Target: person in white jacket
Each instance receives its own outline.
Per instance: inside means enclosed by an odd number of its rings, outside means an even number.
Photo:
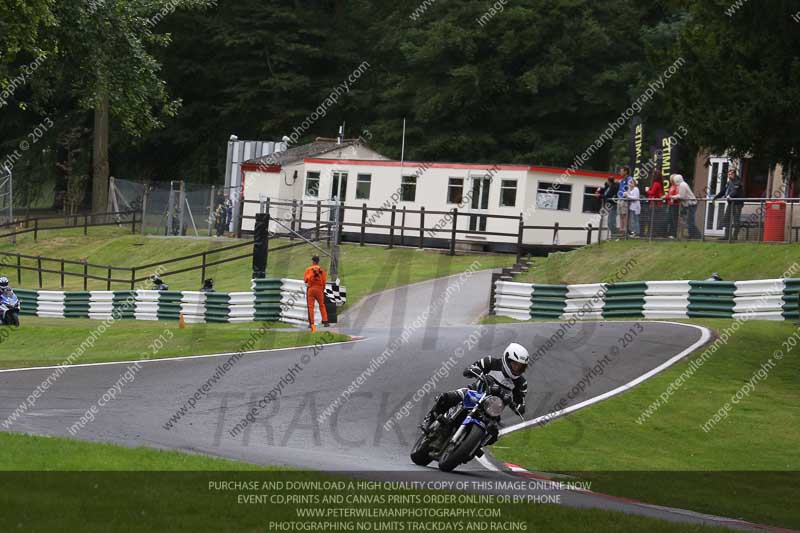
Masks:
[[[680,200],[682,214],[686,222],[689,236],[690,239],[697,239],[701,238],[701,233],[697,227],[695,220],[696,216],[697,200],[689,185],[684,180],[682,175],[678,174],[674,174],[671,178],[678,187],[678,197]]]
[[[640,192],[636,183],[633,179],[628,181],[628,189],[624,192],[624,196],[628,201],[628,208],[629,214],[628,225],[628,229],[630,236],[638,237],[640,232],[640,215],[641,211]]]

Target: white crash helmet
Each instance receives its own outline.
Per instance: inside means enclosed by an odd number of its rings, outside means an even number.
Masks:
[[[523,374],[527,369],[530,357],[528,350],[518,343],[510,343],[506,349],[503,356],[503,371],[507,376],[516,378]],[[513,367],[517,367],[517,371],[513,371]],[[517,364],[512,366],[512,362]],[[519,365],[522,365],[520,369]]]

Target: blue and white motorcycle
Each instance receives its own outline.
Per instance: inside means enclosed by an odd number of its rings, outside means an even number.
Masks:
[[[11,289],[0,292],[0,312],[2,315],[0,322],[3,325],[19,326],[20,303],[18,298]]]
[[[458,466],[483,455],[483,447],[494,442],[497,438],[501,416],[505,406],[513,406],[512,399],[513,383],[506,378],[501,382],[492,376],[472,372],[478,381],[465,392],[463,400],[431,423],[430,427],[417,440],[410,454],[412,460],[416,465],[425,466],[435,459],[441,471],[450,472]]]

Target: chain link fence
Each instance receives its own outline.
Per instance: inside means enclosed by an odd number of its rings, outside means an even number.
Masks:
[[[10,170],[4,165],[0,167],[0,225],[10,223],[13,221],[13,199],[12,174]]]
[[[233,205],[230,188],[188,183],[182,181],[160,182],[140,182],[113,178],[110,186],[112,201],[121,210],[136,210],[142,214],[142,225],[141,230],[143,234],[171,236],[222,236],[232,231]]]

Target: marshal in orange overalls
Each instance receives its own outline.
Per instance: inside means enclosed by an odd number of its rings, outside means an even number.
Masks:
[[[327,274],[318,264],[314,264],[305,270],[304,281],[308,287],[307,292],[307,300],[308,306],[309,322],[313,332],[314,328],[314,301],[318,302],[322,318],[323,324],[327,325],[328,321],[328,317],[326,308],[324,304],[324,291],[327,279]]]

